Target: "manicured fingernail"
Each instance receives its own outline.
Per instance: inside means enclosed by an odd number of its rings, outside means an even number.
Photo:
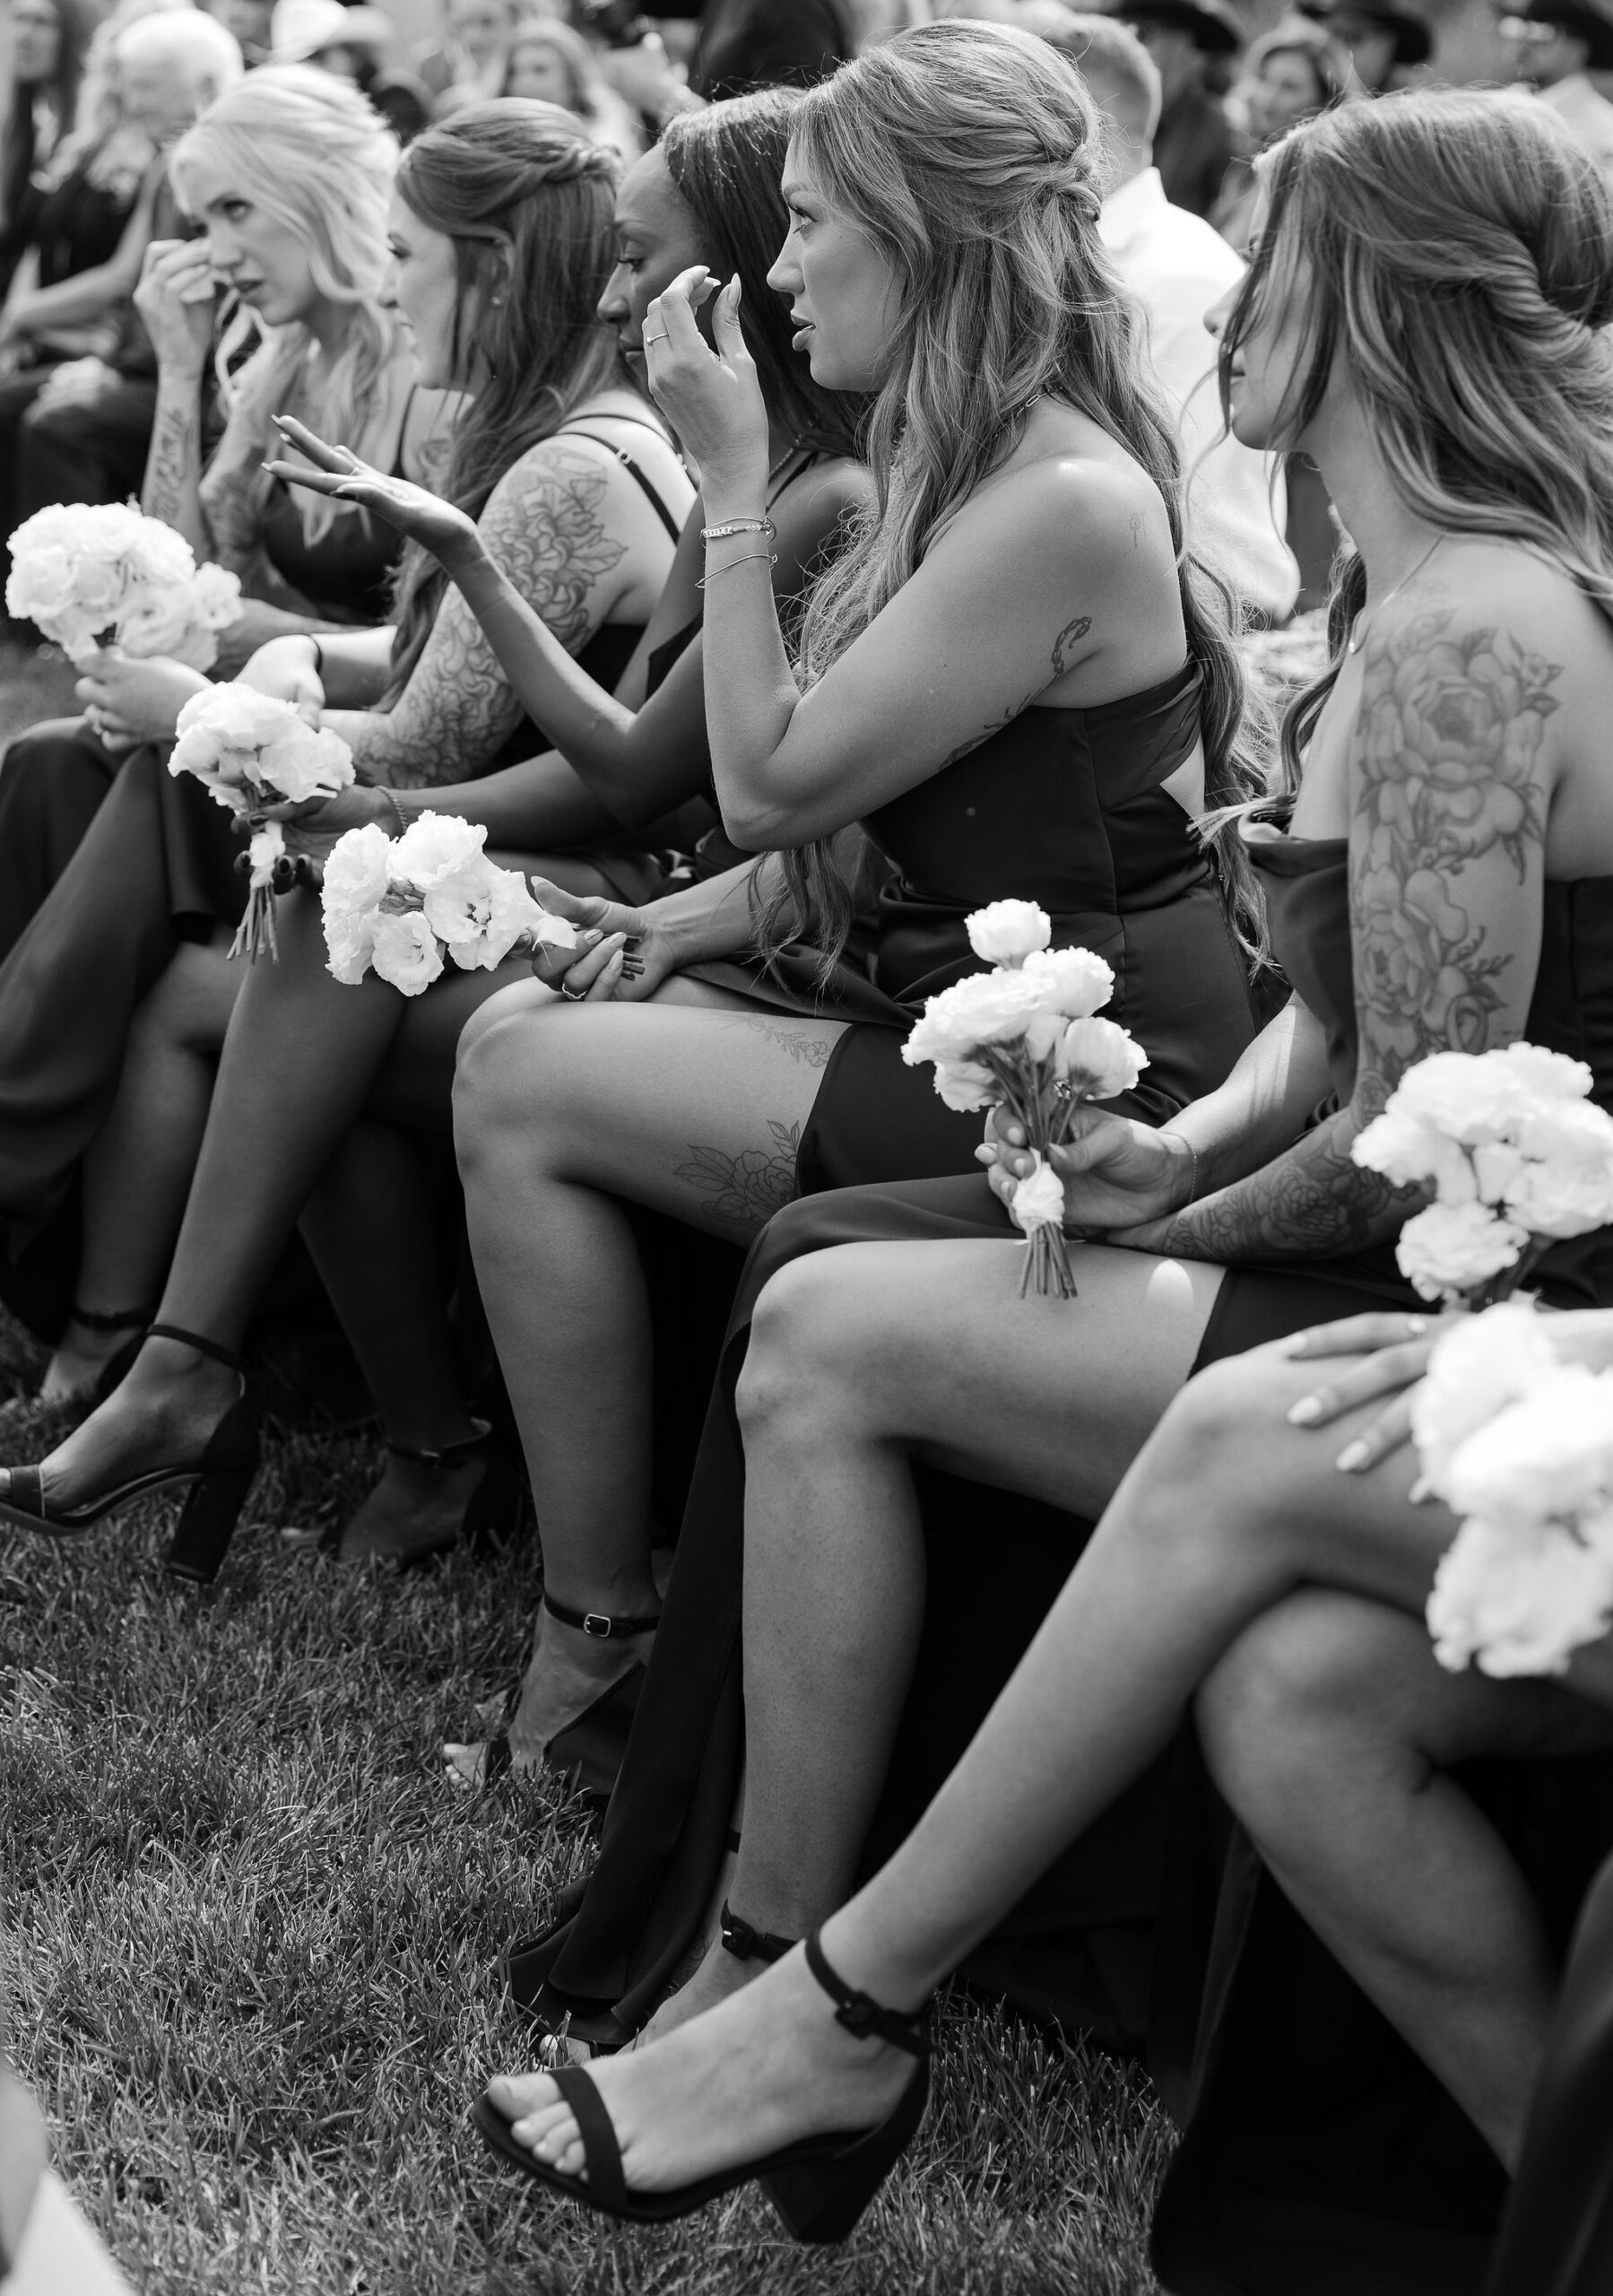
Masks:
[[[1357,1472],[1368,1465],[1372,1456],[1370,1447],[1364,1439],[1357,1439],[1347,1446],[1338,1456],[1335,1465],[1340,1471],[1347,1473]]]
[[[1288,1423],[1297,1426],[1313,1424],[1321,1415],[1322,1407],[1320,1396],[1313,1395],[1301,1398],[1292,1405],[1287,1414]]]

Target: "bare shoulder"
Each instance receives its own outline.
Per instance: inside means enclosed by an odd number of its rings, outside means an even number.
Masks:
[[[980,485],[948,529],[944,541],[976,552],[1002,549],[1015,556],[1037,579],[1062,573],[1085,578],[1101,573],[1109,582],[1152,581],[1165,567],[1175,569],[1175,552],[1166,506],[1160,493],[1140,465],[1119,450],[1094,454],[1071,449],[1017,461]]]
[[[484,527],[505,526],[539,514],[562,514],[568,509],[592,516],[603,511],[614,480],[632,483],[609,448],[561,432],[540,441],[519,457],[499,478],[489,496],[481,521]]]
[[[1564,569],[1533,549],[1504,537],[1449,536],[1427,568],[1374,615],[1369,650],[1386,648],[1403,659],[1426,648],[1456,648],[1485,674],[1495,674],[1490,664],[1501,660],[1527,665],[1533,683],[1547,678],[1563,693],[1585,677],[1605,689],[1613,673],[1613,626]]]

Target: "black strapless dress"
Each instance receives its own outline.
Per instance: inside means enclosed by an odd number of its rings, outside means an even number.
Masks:
[[[1156,1124],[1223,1080],[1253,1031],[1247,985],[1210,867],[1164,781],[1191,755],[1199,737],[1199,672],[1190,667],[1157,688],[1088,712],[1030,709],[986,744],[872,815],[866,825],[893,865],[868,971],[843,964],[820,996],[811,951],[791,950],[767,978],[736,965],[700,970],[785,1005],[853,1019],[833,1054],[798,1156],[799,1203],[774,1220],[752,1248],[696,1464],[663,1622],[594,1874],[579,1904],[511,1954],[514,1991],[551,2022],[569,2012],[577,2032],[616,2040],[645,2022],[697,1933],[718,1869],[741,1755],[739,1627],[743,1538],[743,1463],[731,1405],[756,1297],[772,1272],[797,1253],[864,1236],[1012,1234],[974,1160],[982,1122],[944,1109],[926,1073],[902,1065],[899,1046],[925,997],[980,966],[967,943],[966,915],[1001,896],[1036,899],[1054,919],[1055,944],[1096,948],[1115,969],[1112,1013],[1144,1041],[1152,1064],[1122,1109]],[[1054,1509],[934,1475],[924,1483],[929,1580],[922,1655],[868,1856],[876,1865],[901,1839],[959,1756],[1069,1571],[1090,1527]],[[1146,2020],[1148,1938],[1163,1839],[1163,1773],[1157,1772],[1122,1801],[970,1965],[981,1981],[1044,2012],[1137,2045]],[[1014,1604],[982,1602],[977,1570],[983,1550]],[[961,1176],[900,1188],[864,1186],[815,1195],[836,1181],[875,1182],[933,1174]]]

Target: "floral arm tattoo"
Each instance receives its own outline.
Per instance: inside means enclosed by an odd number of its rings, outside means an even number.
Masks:
[[[1003,730],[1028,709],[1045,685],[1065,674],[1073,665],[1078,647],[1091,628],[1091,616],[1078,616],[1067,623],[1054,638],[1049,657],[1050,678],[1032,689],[1020,702],[1010,705],[1000,717],[953,749],[942,761],[940,770],[945,770]]]
[[[1214,1261],[1254,1261],[1354,1252],[1392,1235],[1426,1193],[1396,1187],[1349,1161],[1352,1139],[1379,1112],[1406,1069],[1435,1051],[1480,1052],[1510,1038],[1532,980],[1532,953],[1521,963],[1527,935],[1510,930],[1509,902],[1541,874],[1546,808],[1541,776],[1546,722],[1559,706],[1551,691],[1563,667],[1530,652],[1505,629],[1461,627],[1450,609],[1434,604],[1369,646],[1352,757],[1354,791],[1349,876],[1358,1050],[1352,1101],[1264,1169],[1150,1227],[1150,1248]]]
[[[456,589],[447,589],[410,682],[390,711],[326,712],[326,720],[349,740],[364,777],[402,787],[422,787],[473,777],[491,759],[521,717],[521,708],[476,620]],[[501,480],[481,517],[481,530],[490,552],[563,645],[575,654],[601,620],[601,587],[625,557],[628,546],[611,532],[608,513],[611,477],[600,458],[558,439],[534,448]]]

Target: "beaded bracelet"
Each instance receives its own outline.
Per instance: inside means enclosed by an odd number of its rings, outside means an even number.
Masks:
[[[765,515],[759,518],[741,518],[702,527],[699,534],[704,544],[738,535],[753,533],[764,535],[769,542],[776,538],[776,528],[772,519]]]
[[[724,565],[713,570],[710,574],[697,580],[697,589],[703,591],[709,580],[716,578],[722,574],[747,562],[765,561],[770,567],[777,565],[777,554],[765,552],[746,553]]]
[[[389,787],[383,785],[378,787],[377,791],[390,808],[396,825],[396,834],[401,837],[405,831],[408,825],[395,792]]]

